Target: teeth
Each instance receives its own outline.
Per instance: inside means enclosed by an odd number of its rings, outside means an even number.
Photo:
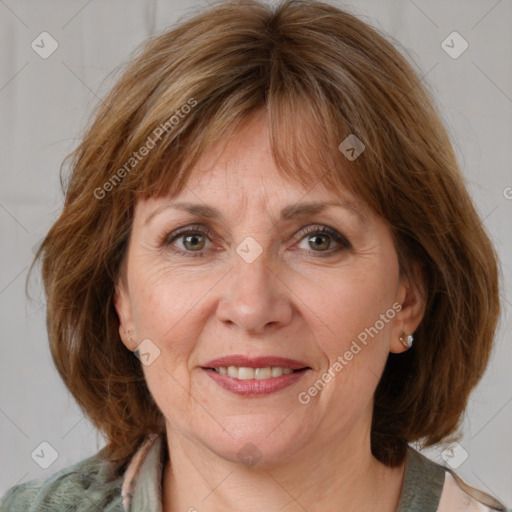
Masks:
[[[257,379],[259,380],[282,376],[284,374],[289,374],[293,372],[292,368],[274,367],[266,367],[260,368],[242,367],[231,366],[227,367],[213,368],[218,373],[242,380]]]
[[[283,368],[279,367],[273,367],[272,370],[272,377],[276,377],[281,376],[284,372]]]
[[[254,378],[259,379],[267,379],[271,377],[272,375],[272,371],[270,367],[267,367],[263,368],[258,368],[254,369]]]
[[[236,367],[231,367],[233,368],[232,373],[233,373],[237,372],[238,376],[238,379],[242,380],[246,380],[255,378],[255,371],[253,368],[245,367],[241,367],[237,369]],[[231,375],[232,377],[236,377],[236,375]]]

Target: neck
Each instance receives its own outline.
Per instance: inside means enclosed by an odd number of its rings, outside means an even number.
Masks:
[[[282,512],[303,512],[307,510],[362,512],[377,510],[384,512],[396,512],[403,479],[404,464],[394,468],[386,467],[371,455],[369,432],[362,439],[359,431],[356,436],[347,436],[341,441],[335,439],[312,442],[290,456],[280,457],[276,460],[261,459],[253,467],[248,467],[240,462],[228,460],[168,428],[167,439],[170,457],[164,469],[163,482],[163,512],[187,511],[194,512],[235,512],[246,506],[252,512],[275,510]]]

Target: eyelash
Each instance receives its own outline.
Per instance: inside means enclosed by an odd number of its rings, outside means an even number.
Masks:
[[[174,253],[188,257],[204,257],[204,250],[198,251],[186,251],[172,248],[171,245],[174,241],[186,235],[205,235],[208,239],[216,238],[213,232],[209,227],[201,225],[193,225],[173,232],[164,236],[160,244],[162,247],[167,247]],[[347,250],[351,248],[350,242],[335,230],[326,226],[311,225],[302,229],[298,235],[300,235],[299,242],[303,240],[306,236],[314,234],[321,235],[329,235],[340,247],[326,251],[313,251],[306,250],[306,252],[320,258],[333,256],[342,250]]]

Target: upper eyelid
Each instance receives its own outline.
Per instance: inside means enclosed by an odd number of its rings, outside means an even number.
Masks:
[[[349,246],[351,243],[346,235],[337,229],[325,224],[319,223],[311,223],[296,230],[293,236],[301,240],[305,237],[318,231],[323,233],[332,237],[342,239],[340,240],[334,240],[339,244],[345,241]],[[215,240],[217,237],[213,229],[206,225],[200,224],[194,224],[177,228],[163,237],[162,243],[170,243],[190,233],[200,233]]]
[[[168,238],[172,236],[176,236],[190,232],[199,232],[210,235],[213,237],[217,237],[215,230],[207,225],[203,224],[192,224],[190,225],[183,226],[175,229],[166,231],[166,235],[165,238]],[[294,229],[295,234],[299,234],[306,230],[311,229],[316,229],[320,230],[324,228],[331,230],[335,233],[341,236],[345,236],[340,230],[329,225],[324,223],[311,223],[304,225],[300,229]],[[287,233],[293,231],[293,230],[287,230],[286,229]]]

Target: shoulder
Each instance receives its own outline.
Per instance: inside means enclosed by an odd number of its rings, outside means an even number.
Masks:
[[[462,512],[491,512],[495,511],[508,512],[512,509],[508,509],[502,504],[488,494],[478,489],[472,487],[463,482],[450,468],[445,468],[445,480],[437,512],[450,512],[454,510]]]
[[[512,511],[488,494],[466,484],[451,468],[437,463],[410,446],[408,446],[408,450],[401,498],[399,503],[398,512],[426,511],[431,512],[512,512]]]
[[[50,510],[54,512],[77,510],[83,512],[105,510],[111,512],[122,511],[121,493],[122,477],[114,477],[110,471],[110,465],[98,453],[90,457],[65,468],[46,479],[33,480],[11,487],[0,500],[0,512],[39,512],[43,510]]]

